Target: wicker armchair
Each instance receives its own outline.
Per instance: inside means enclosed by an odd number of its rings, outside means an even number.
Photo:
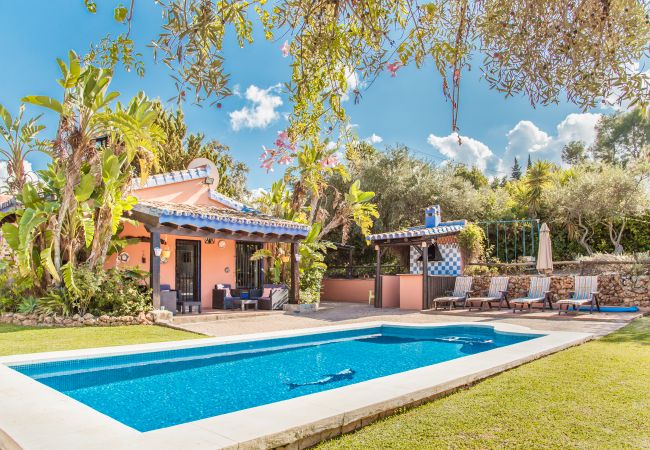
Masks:
[[[223,310],[241,308],[241,301],[237,290],[231,288],[231,284],[217,284],[213,290],[213,294],[212,309],[221,309]]]

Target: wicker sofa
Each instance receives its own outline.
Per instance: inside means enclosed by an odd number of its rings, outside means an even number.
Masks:
[[[262,310],[275,310],[282,309],[284,304],[288,303],[289,297],[289,290],[286,285],[280,284],[265,284],[257,296],[251,297],[258,300],[258,308]]]

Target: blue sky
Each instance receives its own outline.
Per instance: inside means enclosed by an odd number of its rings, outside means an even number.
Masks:
[[[450,160],[478,166],[489,176],[501,176],[510,170],[514,155],[525,161],[530,151],[534,159],[544,158],[558,161],[562,145],[572,139],[591,141],[598,111],[584,114],[575,107],[566,103],[533,109],[523,97],[505,99],[502,94],[489,90],[477,69],[463,74],[459,121],[463,144],[459,147],[450,132],[450,106],[442,97],[441,82],[432,65],[419,70],[414,67],[401,68],[393,79],[388,72],[364,92],[360,104],[354,105],[351,99],[345,104],[360,140],[375,135],[376,146],[380,149],[395,143],[407,144],[420,156],[439,163]],[[60,97],[61,93],[55,81],[60,75],[55,58],[65,58],[71,48],[84,55],[91,41],[98,42],[106,33],[118,34],[123,30],[112,18],[112,2],[98,1],[98,14],[92,15],[86,11],[81,0],[16,1],[0,0],[0,40],[3,44],[5,63],[0,71],[0,102],[15,114],[24,95],[48,95]],[[231,75],[231,87],[238,86],[239,94],[223,100],[221,110],[206,103],[203,108],[186,104],[183,108],[190,131],[201,132],[230,146],[235,157],[247,163],[251,170],[248,183],[250,188],[267,187],[282,174],[281,168],[270,174],[258,166],[262,145],[272,146],[277,132],[286,126],[285,116],[292,108],[278,86],[290,78],[290,58],[283,58],[280,51],[281,42],[267,42],[258,31],[255,44],[242,49],[230,38],[224,50],[227,69]],[[162,22],[160,8],[151,1],[137,1],[132,36],[144,57],[146,72],[144,78],[118,69],[112,85],[125,101],[141,90],[164,101],[175,95],[175,88],[166,67],[154,63],[146,44],[155,38]],[[46,136],[53,136],[56,126],[56,117],[46,114],[42,121],[47,125]],[[35,169],[42,168],[47,160],[42,156],[33,156],[30,161]],[[36,107],[28,107],[27,116],[40,113]]]

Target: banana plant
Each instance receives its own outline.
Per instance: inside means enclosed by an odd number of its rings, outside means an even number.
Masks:
[[[15,211],[16,217],[15,223],[5,223],[2,227],[2,231],[7,243],[14,253],[20,276],[31,277],[38,282],[45,270],[57,278],[50,255],[51,245],[51,233],[49,229],[49,219],[59,207],[59,203],[54,199],[43,197],[31,183],[23,185],[23,191],[16,197],[22,206]]]
[[[157,148],[161,145],[163,133],[155,123],[157,115],[150,100],[141,93],[124,105],[115,101],[120,94],[109,90],[112,77],[112,70],[81,64],[79,57],[71,50],[67,63],[57,59],[62,77],[57,81],[63,89],[62,100],[43,96],[27,96],[22,101],[52,110],[59,115],[59,126],[52,153],[53,161],[48,180],[43,190],[59,200],[59,208],[49,220],[51,228],[51,257],[55,280],[62,279],[63,266],[67,263],[65,279],[72,281],[74,265],[85,264],[91,267],[101,266],[106,258],[113,238],[116,234],[124,212],[133,207],[135,199],[127,194],[132,176],[131,164],[137,162],[140,166],[140,174],[145,178],[155,159]]]
[[[45,143],[37,139],[38,134],[46,127],[37,123],[42,115],[29,119],[23,123],[23,117],[25,109],[24,104],[20,106],[17,117],[12,117],[5,107],[0,104],[0,136],[4,142],[0,147],[0,155],[6,160],[8,176],[7,184],[8,192],[13,195],[17,195],[21,192],[27,180],[28,175],[25,169],[25,164],[27,156],[34,152],[45,152]]]
[[[370,202],[375,196],[374,192],[360,190],[360,181],[357,180],[351,184],[347,193],[343,195],[342,200],[336,201],[332,218],[320,233],[319,238],[326,236],[329,232],[339,227],[343,227],[343,236],[347,236],[351,222],[359,226],[363,235],[369,234],[373,223],[373,219],[380,217],[375,203]]]
[[[107,92],[112,76],[111,69],[102,69],[91,66],[82,67],[79,58],[74,52],[70,50],[68,66],[61,60],[57,60],[63,77],[57,81],[63,89],[63,100],[42,96],[30,96],[23,98],[24,102],[50,109],[59,115],[59,126],[52,154],[54,161],[64,172],[66,181],[60,197],[60,207],[52,225],[53,253],[53,263],[57,273],[60,273],[62,262],[62,230],[67,215],[76,210],[75,190],[81,180],[81,169],[84,163],[92,163],[97,156],[97,142],[104,138],[108,127],[105,115],[101,114],[113,100],[120,95],[116,92]]]

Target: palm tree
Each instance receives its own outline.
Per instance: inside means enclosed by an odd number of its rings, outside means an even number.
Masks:
[[[6,160],[8,176],[7,185],[8,192],[13,195],[16,195],[22,191],[23,187],[27,181],[27,174],[25,170],[25,164],[27,156],[31,153],[37,151],[44,151],[44,147],[43,143],[37,140],[37,135],[46,127],[37,123],[41,116],[29,119],[26,123],[23,123],[24,105],[20,106],[18,114],[14,119],[2,104],[0,106],[0,136],[5,141],[5,146],[0,146],[0,155]]]
[[[528,208],[530,214],[532,218],[537,218],[541,204],[541,200],[545,189],[549,186],[552,180],[552,176],[553,164],[547,161],[536,161],[528,170],[524,179],[524,183],[526,190],[524,198],[524,201]]]

